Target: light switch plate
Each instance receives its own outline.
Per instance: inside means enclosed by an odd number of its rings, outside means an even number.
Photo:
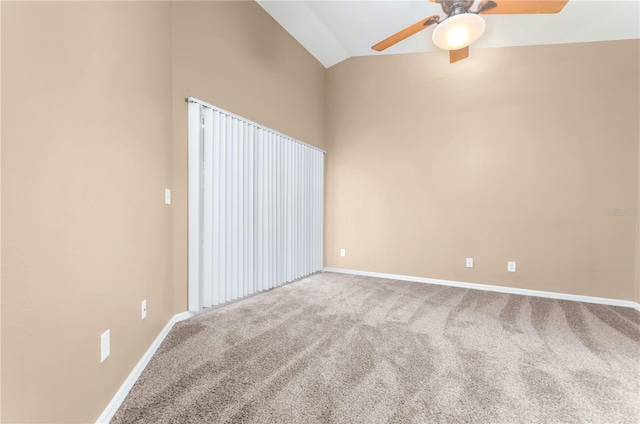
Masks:
[[[147,314],[147,304],[146,299],[141,302],[141,318],[144,319],[146,318]]]
[[[171,190],[169,189],[165,189],[165,204],[170,205],[171,203]]]
[[[101,357],[100,362],[104,362],[106,359],[110,354],[110,330],[106,330],[101,336]]]

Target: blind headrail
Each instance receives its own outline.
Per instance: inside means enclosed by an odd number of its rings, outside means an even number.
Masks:
[[[326,154],[326,150],[322,149],[310,144],[297,139],[268,127],[245,118],[221,108],[203,101],[199,99],[193,97],[189,97],[184,100],[189,103],[195,103],[208,108],[212,109],[248,123],[271,133],[282,136],[291,140],[295,142]]]

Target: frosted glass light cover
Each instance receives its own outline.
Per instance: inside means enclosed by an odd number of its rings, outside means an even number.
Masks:
[[[463,13],[448,18],[439,24],[432,33],[432,39],[435,45],[446,50],[455,50],[466,47],[476,41],[483,33],[486,27],[485,21],[481,16],[471,13]]]

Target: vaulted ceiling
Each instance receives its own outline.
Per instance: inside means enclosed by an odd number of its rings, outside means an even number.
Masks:
[[[327,68],[354,56],[423,52],[440,50],[430,41],[433,28],[428,28],[395,45],[380,53],[372,50],[371,46],[423,18],[436,14],[443,16],[440,5],[427,0],[402,1],[398,0],[368,1],[344,0],[289,1],[269,0],[258,0],[259,4],[303,46]],[[640,2],[636,0],[570,0],[560,13],[548,15],[483,15],[486,21],[486,32],[470,49],[498,47],[571,43],[640,38]],[[448,60],[447,52],[442,52],[443,60]]]

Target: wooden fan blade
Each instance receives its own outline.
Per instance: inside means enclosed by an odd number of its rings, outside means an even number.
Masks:
[[[497,6],[480,13],[485,14],[554,14],[560,12],[569,0],[495,0]],[[483,2],[481,2],[478,7],[481,8]]]
[[[469,54],[469,46],[468,46],[461,49],[455,50],[450,50],[449,53],[450,59],[450,63],[454,63],[461,60],[468,58]]]
[[[395,44],[403,40],[437,22],[439,17],[438,15],[432,15],[404,29],[382,41],[372,46],[372,49],[378,51],[382,51]]]

